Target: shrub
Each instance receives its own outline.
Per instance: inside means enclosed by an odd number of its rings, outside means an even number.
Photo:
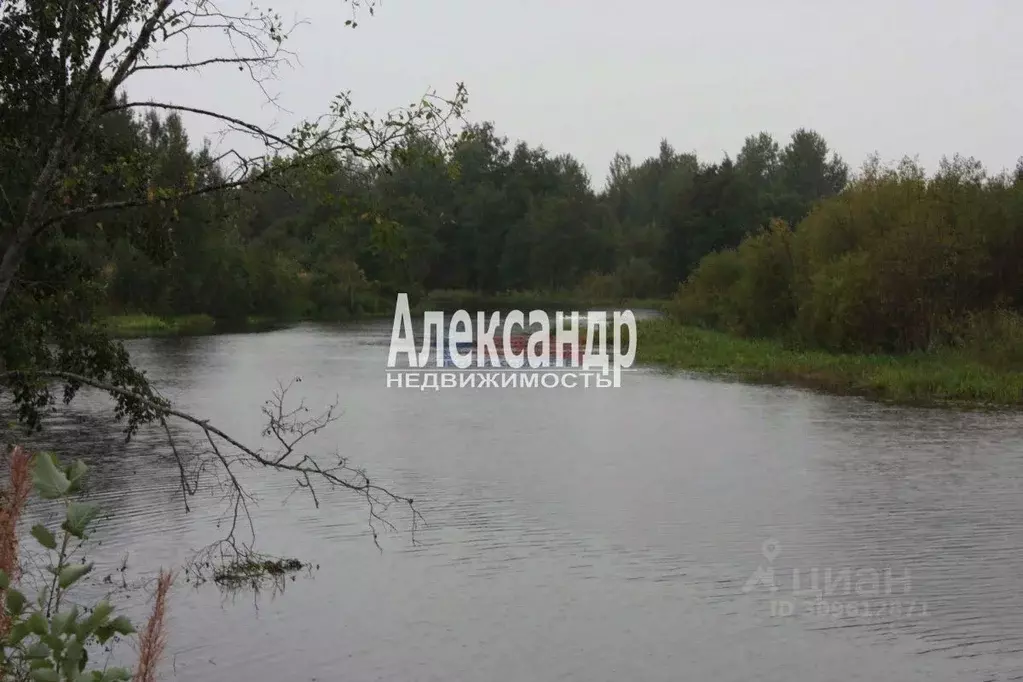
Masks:
[[[970,313],[956,330],[955,343],[961,350],[987,364],[1007,369],[1016,369],[1023,368],[1023,315],[1014,310],[999,307],[989,311]]]
[[[672,313],[685,323],[721,329],[727,331],[737,331],[740,326],[740,315],[733,298],[733,290],[742,273],[742,266],[735,250],[725,250],[710,254],[703,258],[688,279],[679,289],[672,306]]]
[[[65,467],[50,452],[31,456],[17,446],[10,456],[10,484],[4,495],[0,516],[0,587],[4,600],[0,630],[0,680],[35,680],[39,682],[106,682],[121,681],[150,682],[155,680],[156,669],[164,644],[164,621],[167,597],[172,580],[170,574],[161,571],[153,612],[139,641],[139,661],[134,674],[126,668],[107,668],[89,669],[89,648],[104,645],[114,637],[132,635],[136,630],[126,616],[115,616],[113,606],[105,599],[84,610],[69,602],[69,595],[78,582],[92,570],[93,564],[76,555],[99,511],[98,506],[77,500],[89,469],[80,461]],[[49,577],[32,602],[20,588],[18,521],[32,489],[42,499],[57,501],[64,505],[65,517],[57,532],[39,523],[31,528],[31,535],[49,556]]]
[[[805,346],[864,352],[921,352],[965,343],[992,362],[1016,362],[1016,319],[1007,313],[1023,308],[1023,275],[1017,266],[1023,255],[1023,182],[1005,177],[987,178],[977,162],[957,157],[944,162],[939,172],[929,180],[917,164],[907,161],[890,170],[873,165],[839,195],[820,203],[793,231],[776,221],[770,229],[747,236],[736,249],[707,255],[677,294],[675,309],[683,321],[749,336],[783,336],[792,331]],[[980,351],[982,334],[991,334],[997,349]],[[1006,311],[984,317],[1001,306]]]
[[[739,331],[748,336],[769,336],[778,334],[790,328],[795,316],[795,303],[792,290],[792,263],[791,246],[793,233],[784,221],[774,221],[769,228],[744,239],[736,251],[740,274],[733,287],[731,298],[738,316]]]

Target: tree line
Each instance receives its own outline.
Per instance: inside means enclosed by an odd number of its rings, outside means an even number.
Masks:
[[[161,193],[177,193],[224,181],[209,145],[192,146],[177,114],[125,112],[106,123],[104,145],[112,165],[127,157],[142,161],[124,169],[120,191],[137,192],[137,183],[144,181],[155,201],[152,206],[115,215],[122,225],[95,255],[95,285],[104,291],[110,313],[208,314],[223,320],[248,316],[336,318],[390,310],[396,292],[407,291],[414,297],[439,289],[494,294],[513,291],[569,294],[590,299],[667,298],[709,252],[730,248],[776,216],[795,224],[820,200],[837,195],[848,181],[848,167],[815,131],[798,129],[784,146],[765,133],[748,137],[737,157],[708,162],[662,141],[658,155],[638,163],[622,153],[613,158],[604,187],[598,191],[579,160],[521,142],[512,145],[489,123],[469,124],[447,149],[426,137],[410,135],[393,150],[386,166],[367,164],[343,154],[330,154],[267,182],[178,202],[173,210],[159,210]]]
[[[104,169],[104,184],[94,190],[108,200],[148,193],[147,205],[66,222],[52,247],[32,260],[50,281],[62,270],[107,313],[207,314],[223,320],[251,317],[336,319],[389,310],[399,290],[418,296],[437,290],[501,293],[569,294],[579,299],[673,298],[673,311],[684,321],[747,336],[779,336],[808,346],[859,352],[904,352],[1014,335],[1023,283],[1017,271],[1023,243],[1023,170],[990,177],[976,160],[953,157],[930,178],[911,160],[888,168],[871,159],[856,176],[816,131],[797,129],[784,146],[766,132],[748,136],[736,157],[707,162],[661,141],[658,154],[639,163],[617,153],[599,190],[578,160],[500,136],[492,123],[471,124],[446,148],[426,136],[407,135],[383,166],[337,152],[233,190],[202,193],[202,187],[224,185],[225,173],[209,145],[192,145],[178,115],[124,110],[106,116],[90,161]]]

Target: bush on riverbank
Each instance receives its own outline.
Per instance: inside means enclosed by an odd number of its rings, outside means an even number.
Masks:
[[[1000,366],[1019,366],[1023,336],[1023,273],[1017,265],[1023,260],[1023,175],[988,177],[979,164],[956,157],[930,179],[912,162],[888,169],[873,164],[841,194],[823,202],[793,229],[781,222],[746,238],[738,248],[708,255],[678,291],[672,310],[681,321],[748,337],[785,338],[807,347],[847,353],[913,353],[945,349]]]

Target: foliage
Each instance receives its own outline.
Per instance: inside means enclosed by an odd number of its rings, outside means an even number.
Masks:
[[[341,158],[382,173],[396,144],[409,135],[444,148],[452,135],[447,123],[460,116],[467,97],[461,84],[449,100],[430,93],[408,107],[379,117],[357,111],[346,91],[324,103],[325,115],[280,133],[246,120],[243,114],[208,109],[200,102],[131,101],[127,96],[135,79],[235,67],[259,91],[293,55],[283,47],[290,33],[278,14],[252,6],[230,14],[208,0],[10,0],[0,3],[0,256],[0,387],[13,399],[22,421],[38,429],[42,412],[56,400],[52,382],[38,379],[44,372],[80,375],[116,388],[117,417],[127,417],[127,435],[157,416],[134,397],[154,398],[147,381],[97,320],[105,312],[207,314],[219,319],[242,320],[255,313],[279,316],[304,313],[309,265],[267,243],[251,244],[240,232],[244,204],[299,176],[311,183]],[[180,117],[184,113],[213,120],[255,140],[255,154],[191,147]],[[81,384],[73,380],[62,384],[65,403],[73,398]],[[194,41],[204,44],[211,54],[193,58],[187,47]],[[182,62],[167,61],[175,53],[184,55]]]
[[[144,313],[166,316],[207,313],[218,319],[262,315],[283,319],[302,317],[336,319],[389,311],[396,292],[472,291],[479,300],[526,289],[543,293],[540,298],[610,300],[663,297],[711,250],[736,246],[745,235],[768,229],[775,214],[807,211],[814,202],[839,190],[845,171],[816,134],[798,130],[787,147],[767,160],[757,159],[778,146],[766,133],[750,140],[736,163],[702,164],[691,154],[677,154],[665,141],[658,156],[634,168],[629,157],[616,156],[606,189],[596,193],[578,161],[520,143],[511,148],[490,123],[469,125],[448,150],[425,138],[411,136],[395,148],[387,171],[341,156],[286,174],[274,188],[241,190],[230,203],[218,208],[206,202],[192,205],[171,236],[173,259],[165,264],[124,243],[108,249],[105,268],[108,311],[121,314]],[[203,155],[183,147],[177,156]],[[181,169],[198,164],[197,160],[176,164]],[[166,127],[179,128],[172,113]],[[816,171],[826,176],[810,182]]]
[[[904,353],[946,348],[971,349],[976,357],[1001,364],[1015,363],[1019,313],[1023,304],[1023,285],[1017,265],[1023,253],[1023,184],[1019,175],[988,177],[977,161],[956,157],[946,160],[931,178],[911,160],[887,169],[873,160],[843,192],[818,204],[792,231],[777,225],[771,232],[747,236],[736,249],[706,257],[678,295],[678,312],[717,328],[746,335],[792,337],[806,346],[838,351]]]
[[[955,347],[993,367],[1002,368],[1013,368],[1023,367],[1023,316],[1018,311],[1004,308],[997,308],[990,310],[969,313],[956,330],[953,343]]]
[[[275,13],[255,9],[228,17],[206,0],[113,0],[100,10],[86,1],[30,3],[23,0],[2,4],[0,30],[6,49],[0,83],[0,180],[6,204],[0,214],[5,250],[0,262],[0,332],[11,340],[0,349],[0,369],[25,421],[38,427],[40,411],[54,401],[51,384],[32,379],[42,371],[79,374],[117,387],[129,434],[155,416],[127,395],[151,396],[147,382],[96,320],[112,315],[211,316],[219,328],[254,317],[335,319],[387,310],[397,291],[468,290],[487,296],[509,291],[540,290],[554,296],[585,294],[622,298],[664,296],[710,251],[731,247],[776,216],[800,218],[813,203],[842,189],[847,171],[818,134],[799,129],[783,149],[765,133],[749,139],[735,162],[706,163],[663,142],[656,156],[634,167],[628,156],[615,156],[606,189],[597,192],[577,159],[506,140],[490,122],[468,124],[456,136],[445,123],[461,116],[466,100],[462,86],[448,101],[433,95],[379,120],[357,112],[347,92],[332,99],[326,116],[280,135],[229,113],[180,102],[135,102],[125,96],[132,78],[237,65],[258,87],[292,56],[282,47],[290,33]],[[257,139],[264,152],[248,157],[190,141],[180,117],[185,113],[217,120]],[[213,60],[170,64],[163,55],[212,29],[228,32]],[[77,384],[65,384],[65,399],[73,398]]]
[[[671,309],[678,318],[688,323],[736,332],[742,322],[734,300],[734,290],[742,272],[737,253],[733,250],[725,250],[708,254],[701,260],[692,274],[679,289]]]
[[[90,654],[114,639],[135,634],[135,628],[125,616],[116,615],[113,605],[105,599],[84,608],[70,601],[75,586],[92,570],[93,562],[86,562],[82,549],[92,523],[99,515],[99,507],[79,499],[88,469],[80,460],[64,467],[52,453],[38,453],[32,459],[32,488],[41,499],[54,501],[63,506],[64,520],[57,530],[38,523],[31,528],[31,535],[50,559],[46,568],[50,576],[32,601],[23,591],[19,571],[9,568],[17,565],[17,557],[5,556],[3,562],[9,569],[0,571],[0,589],[4,595],[3,627],[0,631],[0,678],[7,680],[34,680],[39,682],[141,680],[155,679],[155,667],[160,654],[166,595],[171,581],[169,574],[161,574],[156,604],[140,648],[140,665],[135,674],[125,668],[90,666]],[[25,486],[15,474],[19,458],[27,464],[28,457],[17,448],[12,457],[12,493]],[[4,509],[18,517],[25,500],[15,495],[6,497]],[[4,527],[4,533],[17,529]]]

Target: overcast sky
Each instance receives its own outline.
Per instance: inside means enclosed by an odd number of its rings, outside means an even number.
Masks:
[[[302,118],[323,114],[334,92],[350,89],[358,107],[381,111],[410,103],[430,87],[449,94],[463,80],[470,95],[467,119],[493,121],[502,135],[580,158],[600,187],[614,152],[629,153],[636,162],[656,153],[661,138],[708,161],[737,152],[746,136],[765,129],[783,142],[799,126],[814,128],[856,169],[875,150],[885,161],[915,154],[930,170],[944,154],[973,155],[994,171],[1012,167],[1023,152],[1023,1],[1010,0],[727,0],[697,2],[658,0],[385,0],[373,17],[363,15],[357,30],[343,28],[352,8],[339,0],[282,0],[276,7],[284,16],[308,19],[289,40],[301,61],[275,84],[281,104]],[[133,80],[132,96],[212,108],[265,123],[278,119],[285,131],[288,116],[262,104],[262,95],[236,71],[226,68],[215,72]],[[189,118],[186,123],[196,143],[222,126]]]

